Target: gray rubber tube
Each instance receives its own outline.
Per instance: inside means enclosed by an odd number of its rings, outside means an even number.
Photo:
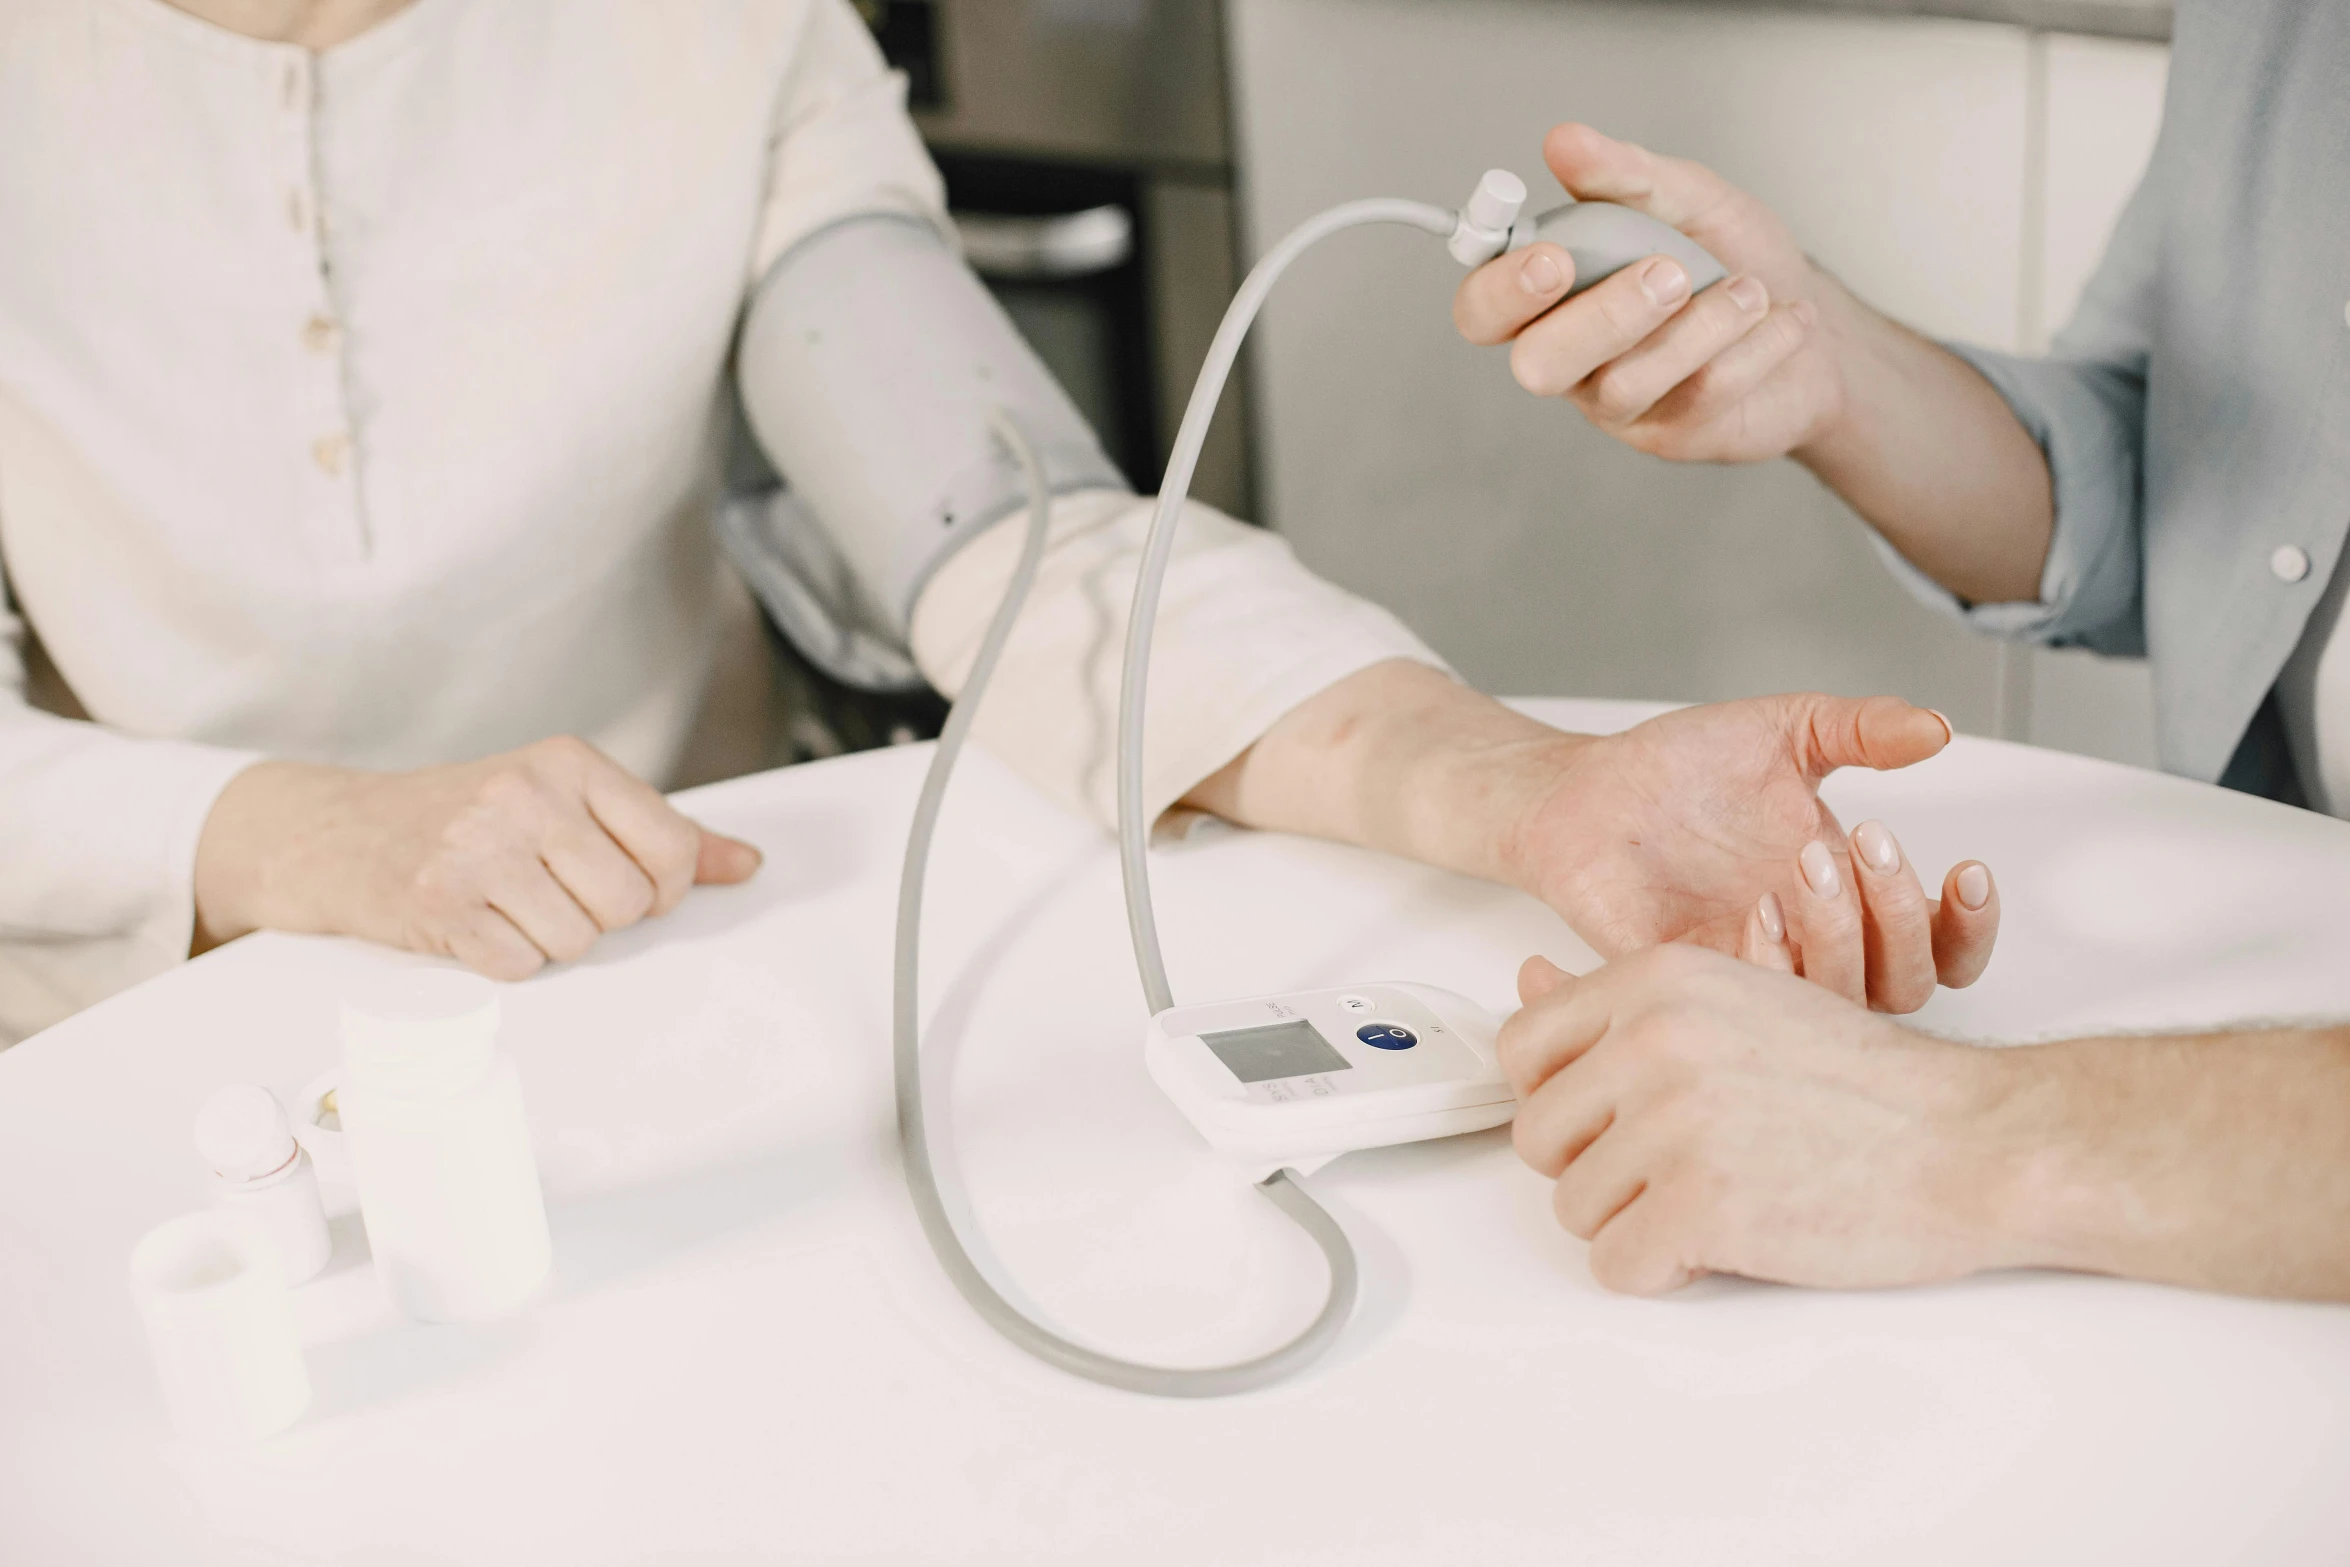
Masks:
[[[1148,665],[1163,580],[1182,511],[1220,397],[1247,334],[1272,288],[1297,257],[1322,239],[1351,227],[1397,223],[1449,239],[1459,221],[1458,214],[1421,202],[1373,198],[1333,207],[1297,227],[1256,264],[1229,306],[1203,364],[1173,446],[1138,573],[1125,645],[1117,739],[1117,799],[1122,878],[1134,952],[1149,1007],[1154,1015],[1174,1005],[1157,934],[1149,884],[1143,774]]]
[[[1327,1259],[1330,1286],[1322,1310],[1296,1338],[1263,1356],[1234,1364],[1201,1368],[1165,1367],[1123,1360],[1060,1336],[1027,1316],[988,1281],[957,1234],[942,1197],[929,1149],[920,1055],[919,956],[923,895],[932,839],[947,787],[980,703],[1038,571],[1047,542],[1051,499],[1037,455],[1013,418],[1000,409],[991,411],[990,426],[1019,463],[1031,508],[1022,553],[963,689],[951,708],[922,787],[908,840],[897,913],[893,999],[893,1060],[898,1132],[908,1188],[922,1227],[941,1266],[971,1307],[1004,1337],[1049,1364],[1097,1383],[1161,1397],[1215,1397],[1249,1391],[1284,1379],[1318,1359],[1340,1336],[1358,1294],[1358,1266],[1342,1229],[1285,1168],[1257,1187],[1312,1237]]]

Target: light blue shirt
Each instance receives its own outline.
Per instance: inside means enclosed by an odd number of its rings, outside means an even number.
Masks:
[[[2159,762],[2168,772],[2218,781],[2262,717],[2263,705],[2336,568],[2350,524],[2350,5],[2338,0],[2181,0],[2163,122],[2151,163],[2078,310],[2044,359],[1952,346],[1994,384],[2047,453],[2054,483],[2056,524],[2037,603],[1964,605],[1886,549],[1887,557],[1913,593],[1995,634],[2150,658],[2154,678]],[[2262,783],[2240,762],[2229,781]]]

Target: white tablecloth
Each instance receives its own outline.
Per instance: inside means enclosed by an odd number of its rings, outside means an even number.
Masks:
[[[2350,1312],[2068,1276],[2000,1275],[1932,1289],[1838,1296],[1713,1279],[1663,1302],[1604,1295],[1500,1132],[1347,1157],[1310,1183],[1349,1225],[1367,1269],[1364,1303],[1336,1357],[1294,1384],[1222,1403],[1162,1402],[1100,1390],[1029,1362],[970,1316],[923,1249],[894,1165],[887,1063],[889,932],[902,833],[926,752],[907,749],[803,767],[702,790],[689,808],[768,853],[754,884],[696,893],[678,912],[507,994],[505,1041],[521,1065],[554,1219],[560,1281],[535,1308],[487,1326],[407,1326],[380,1306],[355,1220],[340,1220],[334,1269],[296,1295],[318,1399],[297,1428],[246,1451],[185,1446],[164,1428],[122,1281],[127,1248],[147,1226],[202,1201],[189,1122],[212,1089],[253,1080],[289,1093],[334,1063],[337,996],[351,975],[401,959],[354,943],[265,936],[236,943],[0,1055],[0,1562],[1087,1562],[2315,1562],[2350,1558]],[[1260,1349],[1304,1320],[1323,1286],[1312,1247],[1200,1143],[1149,1083],[1111,845],[975,754],[947,811],[935,874],[928,959],[937,1073],[951,1072],[960,1157],[992,1252],[1052,1319],[1124,1354],[1202,1360]],[[1911,773],[1831,782],[1846,823],[1883,813],[1931,880],[1969,854],[2000,872],[2008,925],[1987,979],[1928,1008],[1927,1026],[1986,1039],[2299,1014],[2350,1016],[2350,826],[2104,763],[1968,739]],[[1515,966],[1534,949],[1585,968],[1592,958],[1549,912],[1509,892],[1333,846],[1218,830],[1161,858],[1157,886],[1179,1000],[1380,978],[1421,978],[1508,1009]],[[1620,727],[1646,708],[1554,702],[1536,710],[1572,727]]]

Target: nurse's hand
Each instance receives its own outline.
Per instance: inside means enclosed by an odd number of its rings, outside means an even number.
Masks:
[[[1499,1056],[1521,1100],[1512,1137],[1525,1162],[1556,1183],[1552,1205],[1563,1227],[1591,1243],[1591,1273],[1605,1287],[1640,1294],[1667,1292],[1710,1270],[1803,1285],[1856,1288],[1930,1281],[2033,1260],[2006,1210],[2019,1174],[2048,1149],[2048,1127],[2028,1124],[2047,1095],[2018,1094],[2013,1054],[1926,1038],[1793,980],[1685,947],[1663,947],[1616,961],[1578,980],[1537,957],[1519,976],[1524,1008],[1502,1026]]]
[[[1679,264],[1663,256],[1629,266],[1564,304],[1573,269],[1564,249],[1546,242],[1494,259],[1465,279],[1455,299],[1455,320],[1463,336],[1480,345],[1510,344],[1512,373],[1527,391],[1573,402],[1591,423],[1642,451],[1674,460],[1741,462],[1776,458],[1801,448],[1835,423],[1846,402],[1839,344],[1863,314],[1845,291],[1811,262],[1773,211],[1704,167],[1609,138],[1585,126],[1567,123],[1544,140],[1545,161],[1570,195],[1628,205],[1670,224],[1707,248],[1732,274],[1691,300],[1689,276]]]
[[[1952,736],[1942,715],[1889,697],[1856,699],[1803,694],[1712,704],[1669,712],[1614,736],[1560,737],[1548,756],[1548,775],[1512,833],[1512,880],[1543,897],[1602,956],[1612,958],[1668,941],[1705,946],[1799,974],[1840,995],[1892,1013],[1916,1010],[1942,985],[1968,986],[1988,965],[2000,918],[1996,888],[1981,862],[1963,861],[1942,878],[1940,899],[1928,898],[1893,832],[1872,820],[1847,833],[1816,791],[1839,768],[1902,769],[1938,754]]]
[[[583,741],[563,736],[479,761],[391,775],[277,761],[257,764],[229,783],[206,820],[196,859],[197,951],[255,929],[350,935],[454,959],[496,980],[520,980],[550,961],[576,960],[603,934],[671,910],[695,883],[736,883],[756,872],[761,856],[753,846],[709,832],[678,813],[659,793]]]

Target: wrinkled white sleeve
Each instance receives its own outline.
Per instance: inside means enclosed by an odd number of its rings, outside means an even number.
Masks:
[[[1167,575],[1152,659],[1144,773],[1145,814],[1153,820],[1308,698],[1365,667],[1396,658],[1445,667],[1395,616],[1313,575],[1276,536],[1194,503],[1187,508]],[[974,735],[1042,788],[1108,827],[1116,822],[1115,730],[1125,627],[1153,502],[1133,495],[1097,490],[1062,498],[1054,507],[1048,554],[974,726]],[[915,606],[911,645],[925,677],[948,694],[960,691],[1019,554],[1026,518],[1023,513],[998,522],[944,563]]]
[[[846,218],[878,214],[908,215],[932,224],[952,241],[953,231],[946,217],[943,183],[905,109],[905,79],[888,68],[871,33],[844,0],[812,0],[777,102],[765,198],[747,282],[754,289],[777,260],[801,240]]]
[[[140,739],[36,710],[25,701],[24,631],[0,581],[0,1045],[5,1045],[187,958],[193,926],[193,868],[201,829],[221,789],[256,758],[248,753],[173,741]]]

